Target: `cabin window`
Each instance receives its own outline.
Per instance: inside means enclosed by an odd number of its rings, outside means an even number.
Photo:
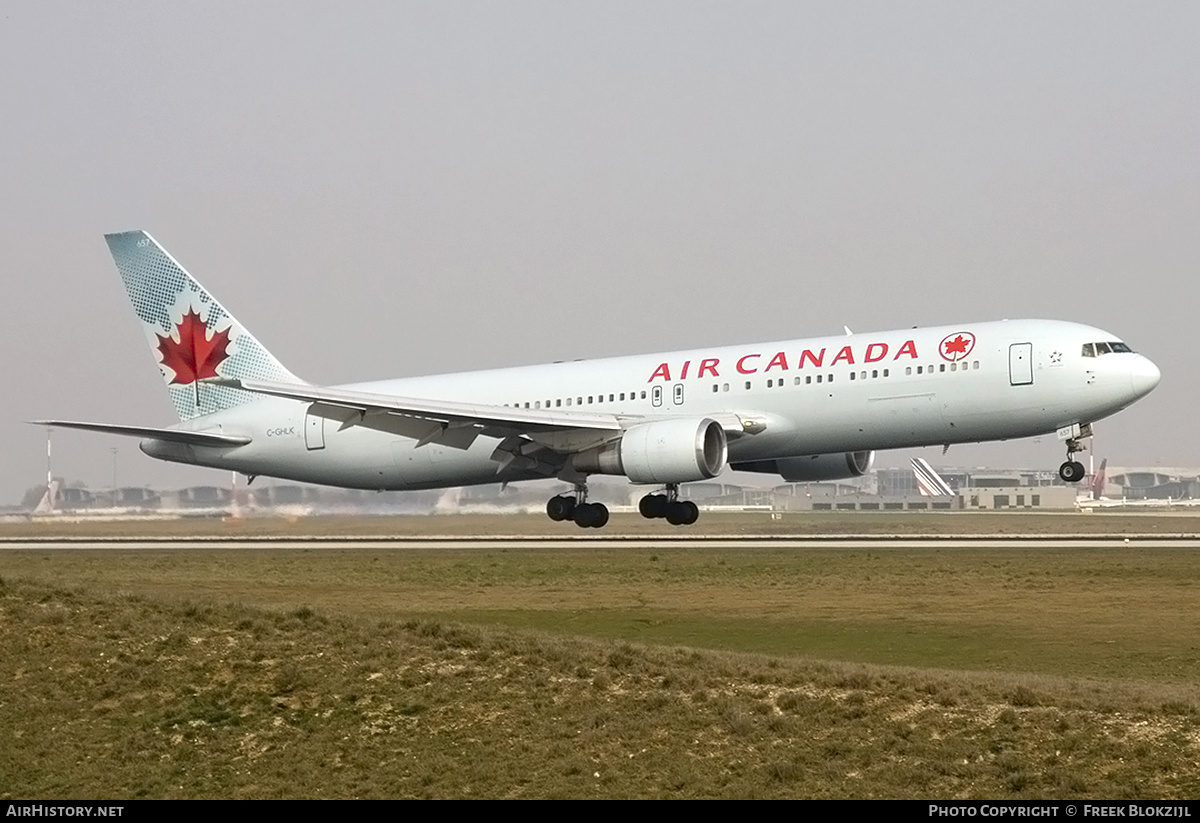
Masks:
[[[567,398],[566,400],[566,404],[569,408],[572,404],[572,402],[571,398]]]
[[[919,375],[923,374],[923,366],[918,366],[917,369],[917,374]]]
[[[856,378],[856,373],[852,372],[850,372],[849,376],[851,381],[854,381]],[[863,374],[864,380],[865,378],[865,371]]]
[[[555,402],[555,406],[557,407],[561,407],[562,403],[562,399],[556,399]]]
[[[883,377],[886,378],[889,376],[889,369],[884,368],[883,373]]]
[[[940,372],[944,373],[946,370],[946,364],[942,363],[944,364],[940,364],[939,371]]]
[[[822,375],[817,375],[816,377],[816,381],[819,385],[822,381]]]
[[[912,368],[910,365],[908,368],[907,366],[905,372],[906,376],[911,376],[912,374]]]
[[[750,391],[751,387],[751,381],[746,381],[745,384],[745,389]]]
[[[727,392],[730,391],[730,384],[728,383],[724,383],[723,386],[723,392]]]
[[[806,384],[811,384],[812,382],[812,376],[810,376],[812,375],[806,376],[805,381]]]
[[[713,393],[717,393],[719,391],[719,387],[718,384],[713,384],[712,389]]]

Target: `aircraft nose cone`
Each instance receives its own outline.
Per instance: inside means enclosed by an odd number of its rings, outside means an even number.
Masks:
[[[1146,357],[1138,356],[1131,368],[1131,386],[1136,396],[1140,397],[1146,395],[1156,387],[1160,381],[1161,373],[1157,366]]]

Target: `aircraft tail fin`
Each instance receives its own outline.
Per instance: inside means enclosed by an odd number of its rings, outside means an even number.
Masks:
[[[1106,476],[1107,458],[1102,461],[1100,468],[1093,477],[1090,486],[1091,495],[1093,500],[1098,500],[1103,497],[1106,488],[1107,480]]]
[[[912,458],[910,462],[913,468],[914,475],[918,488],[922,496],[952,496],[955,492],[924,458]]]
[[[181,421],[257,400],[255,395],[230,387],[205,384],[205,378],[249,378],[302,383],[275,358],[160,245],[145,231],[129,231],[104,236]]]

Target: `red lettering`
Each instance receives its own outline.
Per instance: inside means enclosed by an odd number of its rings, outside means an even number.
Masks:
[[[664,362],[655,370],[648,382],[653,382],[653,380],[659,377],[668,382],[671,380],[669,368],[668,364]]]
[[[831,366],[834,365],[843,360],[852,366],[855,362],[854,357],[850,346],[848,345],[842,348],[834,358],[831,363]]]
[[[757,368],[749,369],[745,368],[744,364],[748,359],[761,357],[761,354],[749,354],[738,359],[736,367],[738,372],[744,374],[751,374],[756,373]]]
[[[778,367],[784,370],[788,369],[786,354],[783,352],[778,352],[772,359],[763,372],[771,370],[774,367]]]
[[[876,362],[884,358],[888,351],[888,345],[885,343],[872,343],[867,347],[864,359],[864,363]]]
[[[719,376],[716,368],[720,359],[714,358],[712,359],[705,359],[701,361],[697,377],[703,378],[706,370],[709,371],[714,378]]]
[[[893,360],[898,360],[901,355],[907,354],[910,358],[915,359],[918,357],[914,340],[908,340],[903,344],[894,357]]]
[[[691,362],[690,360],[684,362],[681,375],[679,379],[686,379],[688,374],[688,370]]]
[[[797,369],[803,368],[807,359],[811,361],[813,365],[819,367],[823,365],[823,360],[825,355],[826,349],[822,348],[816,356],[809,350],[806,349],[802,352]]]

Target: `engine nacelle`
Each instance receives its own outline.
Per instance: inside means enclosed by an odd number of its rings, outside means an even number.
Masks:
[[[712,419],[681,418],[642,423],[627,429],[619,441],[574,455],[571,465],[580,472],[625,475],[631,482],[649,484],[692,482],[716,477],[726,468],[728,451],[724,428]]]
[[[841,454],[826,454],[810,456],[782,458],[774,460],[732,464],[732,468],[737,471],[747,471],[777,474],[789,482],[820,482],[860,477],[868,473],[872,467],[875,455],[874,451],[860,451]]]

